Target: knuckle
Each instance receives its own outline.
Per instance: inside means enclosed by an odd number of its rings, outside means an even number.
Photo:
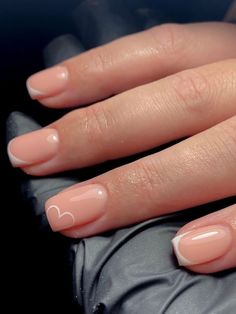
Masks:
[[[208,81],[207,76],[199,71],[191,69],[192,70],[186,70],[172,76],[171,79],[171,85],[175,94],[176,94],[177,98],[180,102],[184,111],[191,115],[193,114],[202,116],[202,114],[205,114],[207,109],[207,104],[210,104],[209,99],[211,95],[211,89],[209,79]]]
[[[97,89],[101,90],[103,94],[108,94],[109,96],[111,90],[113,90],[114,80],[106,80],[106,73],[108,73],[115,63],[115,59],[114,55],[113,50],[106,46],[101,46],[103,47],[98,47],[91,50],[81,55],[81,60],[84,60],[79,63],[79,67],[76,72],[77,72],[75,80],[79,76],[84,84],[93,82],[94,85],[96,85]]]
[[[94,72],[94,70],[98,73],[104,73],[113,63],[112,58],[112,54],[104,47],[98,47],[91,51],[91,57],[90,55],[91,64],[91,68]]]
[[[135,183],[137,191],[142,194],[143,198],[148,202],[151,202],[152,204],[156,202],[156,198],[155,196],[158,189],[160,185],[163,181],[164,179],[161,175],[158,168],[157,163],[150,158],[144,158],[144,159],[136,162],[135,165],[135,182],[133,181]]]
[[[85,125],[86,131],[86,137],[89,144],[96,145],[104,153],[109,153],[109,149],[110,145],[109,144],[112,138],[113,131],[113,126],[115,122],[112,113],[108,109],[104,108],[102,104],[98,104],[95,106],[91,106],[86,109]]]
[[[104,114],[100,108],[99,110],[93,106],[86,109],[86,122],[87,140],[91,143],[98,143],[102,137],[104,135],[107,122]]]
[[[224,161],[226,160],[234,165],[234,169],[235,168],[236,154],[236,116],[233,117],[225,122],[220,124],[217,126],[218,130],[217,134],[216,139],[219,143],[221,146],[221,151],[222,157]],[[226,164],[229,165],[229,163]],[[223,145],[223,150],[222,148]]]
[[[94,77],[94,81],[98,84],[102,84],[103,82],[102,78],[104,73],[114,64],[113,60],[114,58],[112,52],[106,47],[102,46],[100,47],[94,48],[83,54],[78,57],[72,58],[63,62],[63,63],[69,70],[74,78],[76,82],[79,74],[80,79],[84,82],[88,81],[91,77]]]
[[[57,128],[60,132],[61,142],[66,143],[65,148],[63,148],[61,152],[63,156],[67,161],[77,159],[78,154],[68,154],[68,151],[78,151],[78,147],[86,150],[81,155],[81,162],[89,163],[88,161],[97,163],[106,159],[109,159],[111,154],[112,149],[113,135],[114,131],[113,124],[114,124],[113,120],[112,113],[104,108],[102,102],[95,105],[85,108],[74,110],[67,114],[58,121]]]
[[[181,51],[185,49],[186,45],[186,41],[188,37],[186,34],[186,29],[183,25],[171,23],[166,23],[168,24],[162,24],[164,25],[154,27],[148,30],[150,36],[154,43],[154,46],[157,50],[159,52],[161,51],[169,56],[174,55],[176,58],[176,54],[178,55]]]

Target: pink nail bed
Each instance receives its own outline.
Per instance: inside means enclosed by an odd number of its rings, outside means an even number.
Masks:
[[[63,92],[66,87],[68,80],[68,71],[66,67],[62,66],[56,66],[39,72],[31,76],[27,81],[27,88],[30,95],[33,99],[52,97]]]
[[[186,232],[175,237],[172,241],[175,253],[179,263],[179,265],[185,266],[196,265],[210,262],[221,257],[227,253],[231,246],[232,240],[232,236],[231,231],[228,227],[219,225],[213,225],[200,228]]]
[[[47,161],[56,155],[59,145],[59,139],[58,132],[53,129],[46,128],[44,129],[38,130],[15,138],[9,142],[8,147],[8,152],[9,158],[11,162],[14,167],[22,167],[44,162]]]
[[[107,193],[106,189],[102,186],[98,184],[92,184],[90,185],[84,186],[66,191],[66,192],[58,194],[47,201],[45,207],[48,220],[51,227],[53,231],[60,231],[87,224],[96,220],[102,216],[105,212],[106,208],[107,197]]]

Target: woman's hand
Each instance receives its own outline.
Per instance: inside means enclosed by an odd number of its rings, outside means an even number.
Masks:
[[[93,102],[91,106],[74,110],[46,128],[13,139],[8,146],[9,156],[13,165],[32,175],[45,175],[71,169],[84,167],[144,151],[177,139],[188,138],[168,148],[113,170],[63,191],[47,201],[46,210],[49,222],[54,231],[59,231],[70,237],[84,237],[151,218],[231,196],[236,195],[236,25],[220,23],[203,23],[184,25],[164,25],[117,40],[107,45],[92,50],[52,68],[34,75],[27,82],[29,92],[32,98],[49,107],[60,108],[73,107]],[[202,218],[187,225],[179,231],[173,242],[175,251],[180,264],[198,272],[214,272],[236,266],[236,205]],[[100,101],[112,95],[117,95],[106,100]]]

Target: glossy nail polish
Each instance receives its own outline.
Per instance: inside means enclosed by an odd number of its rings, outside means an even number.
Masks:
[[[180,265],[186,266],[202,264],[207,263],[219,258],[228,252],[230,248],[232,241],[232,236],[230,228],[226,226],[216,225],[212,225],[192,230],[177,236],[172,240],[173,245],[176,256]]]
[[[56,66],[43,71],[41,71],[31,76],[27,81],[27,88],[30,95],[32,99],[41,99],[49,97],[55,96],[61,93],[65,90],[68,81],[68,77],[69,77],[67,68],[63,66]]]
[[[58,132],[54,129],[46,128],[31,132],[15,138],[9,142],[8,147],[8,155],[11,162],[14,167],[23,167],[47,161],[52,158],[56,155],[59,147],[59,139]]]
[[[107,197],[107,193],[106,189],[102,186],[97,184],[88,185],[66,191],[58,194],[47,201],[45,207],[48,220],[51,227],[53,231],[59,231],[81,226],[94,221],[100,217],[105,213],[106,207]]]

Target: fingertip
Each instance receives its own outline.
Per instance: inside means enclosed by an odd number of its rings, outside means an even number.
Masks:
[[[236,206],[232,205],[217,212],[212,213],[195,221],[189,223],[180,229],[172,241],[174,253],[180,266],[183,266],[194,272],[205,274],[210,273],[214,273],[230,269],[236,267],[236,230],[235,226],[236,210]]]
[[[31,76],[27,79],[26,86],[29,94],[32,99],[46,99],[55,96],[64,92],[66,88],[69,81],[69,72],[66,66],[62,65],[59,65],[39,72]]]

